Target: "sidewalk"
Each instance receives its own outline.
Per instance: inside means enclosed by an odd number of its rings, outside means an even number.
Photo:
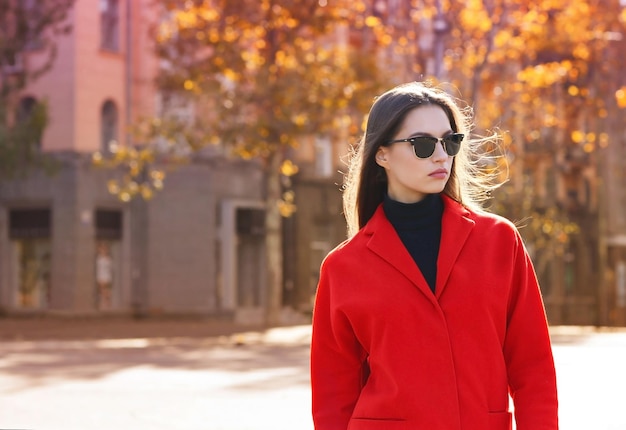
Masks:
[[[140,320],[120,317],[49,317],[23,318],[0,318],[0,420],[0,429],[91,430],[129,429],[162,430],[265,430],[312,430],[310,411],[309,350],[311,326],[306,324],[271,328],[237,325],[221,320],[181,318],[152,318]],[[626,429],[626,419],[623,413],[623,388],[626,384],[626,328],[552,327],[560,397],[560,418],[563,430],[609,430]]]
[[[310,324],[277,327],[243,326],[221,320],[181,318],[153,318],[138,320],[120,317],[104,318],[0,318],[0,429],[91,430],[129,429],[162,430],[261,430],[311,430],[309,368]]]
[[[221,319],[199,318],[155,318],[137,319],[130,317],[46,317],[20,318],[0,318],[0,343],[4,345],[4,349],[11,349],[11,345],[42,343],[50,345],[71,344],[75,345],[112,346],[124,344],[124,340],[139,341],[146,345],[186,345],[223,346],[262,345],[309,346],[311,339],[311,325],[307,323],[269,327],[262,325],[244,325]]]
[[[153,317],[142,319],[124,316],[62,317],[39,316],[37,317],[8,317],[0,318],[0,341],[77,340],[128,339],[144,338],[149,339],[198,338],[211,338],[228,337],[244,333],[251,337],[251,333],[257,333],[257,337],[262,334],[272,333],[272,328],[262,325],[241,325],[225,319],[192,317]]]
[[[272,328],[264,325],[246,325],[219,318],[187,317],[152,317],[139,319],[128,316],[86,316],[82,317],[66,316],[25,316],[21,317],[0,317],[0,341],[72,340],[87,340],[143,338],[147,339],[198,338],[210,338],[227,337],[244,333],[257,333],[257,337],[262,334],[287,331],[289,327],[305,326],[310,324],[295,324]],[[626,328],[622,327],[560,326],[550,327],[553,343],[571,343],[601,333],[626,332]]]

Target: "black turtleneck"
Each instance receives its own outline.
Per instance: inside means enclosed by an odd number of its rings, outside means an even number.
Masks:
[[[441,234],[441,220],[443,212],[443,203],[440,194],[429,194],[419,202],[413,203],[403,203],[393,200],[386,194],[383,204],[384,212],[398,234],[401,240],[419,268],[432,291],[435,291],[437,268],[437,263]]]

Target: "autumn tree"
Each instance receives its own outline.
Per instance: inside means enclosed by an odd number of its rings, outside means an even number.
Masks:
[[[53,165],[40,151],[39,145],[48,120],[45,103],[28,98],[19,100],[21,93],[28,85],[50,69],[56,57],[56,37],[71,30],[66,21],[67,14],[73,4],[73,0],[16,1],[12,0],[0,0],[0,179],[24,175],[30,168],[39,167],[50,169]]]
[[[184,145],[192,150],[211,144],[221,145],[238,157],[260,160],[266,173],[266,233],[268,288],[267,318],[270,323],[278,322],[282,299],[282,257],[281,216],[288,216],[294,209],[293,194],[282,192],[281,179],[296,172],[289,153],[306,136],[324,136],[332,139],[352,133],[358,134],[364,113],[382,86],[375,55],[353,50],[349,25],[366,7],[358,2],[325,2],[317,0],[296,0],[288,3],[272,0],[246,0],[235,2],[224,0],[201,1],[166,1],[167,18],[157,30],[158,54],[165,64],[158,80],[158,86],[165,98],[194,104],[197,114],[174,139],[167,140],[174,146]],[[373,39],[360,45],[371,47],[377,40],[371,25],[362,20],[359,24],[370,30]],[[151,132],[163,135],[167,118],[162,118]]]
[[[615,122],[624,103],[624,48],[626,13],[618,0],[547,0],[530,2],[525,0],[474,0],[467,2],[449,2],[448,18],[454,23],[447,42],[446,66],[448,77],[463,96],[471,100],[478,123],[478,133],[496,127],[508,131],[504,136],[510,163],[511,181],[496,194],[495,205],[501,213],[527,226],[521,230],[534,253],[539,273],[553,261],[563,260],[572,239],[578,241],[582,267],[585,261],[592,261],[593,240],[597,235],[597,182],[605,150],[612,140],[620,139]],[[562,282],[562,276],[557,273],[556,283]]]

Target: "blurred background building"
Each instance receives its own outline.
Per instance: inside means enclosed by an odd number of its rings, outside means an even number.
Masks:
[[[168,187],[155,200],[125,202],[107,190],[107,183],[117,176],[117,172],[93,168],[91,154],[97,151],[111,152],[111,145],[125,146],[134,144],[128,127],[143,116],[155,115],[160,103],[154,84],[158,64],[148,30],[156,21],[152,1],[82,0],[69,9],[67,19],[73,30],[55,38],[58,54],[50,70],[20,92],[16,108],[25,112],[37,101],[47,102],[50,120],[40,142],[40,151],[52,154],[58,164],[56,173],[49,175],[37,169],[26,176],[0,181],[0,305],[4,311],[80,314],[102,311],[129,313],[219,314],[236,310],[239,304],[258,306],[263,298],[260,273],[263,269],[263,255],[258,251],[264,230],[258,230],[258,210],[263,207],[260,171],[255,163],[229,160],[219,155],[200,156],[168,177]],[[112,260],[112,300],[109,306],[100,306],[96,286],[96,260],[98,247],[106,247]],[[27,68],[38,60],[39,51],[34,49],[20,54],[17,66]],[[3,80],[20,71],[4,68]]]

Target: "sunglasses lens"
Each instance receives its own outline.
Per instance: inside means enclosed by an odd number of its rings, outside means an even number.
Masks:
[[[453,156],[457,155],[460,149],[460,146],[464,136],[463,134],[453,134],[442,138],[445,144],[445,148],[448,155]]]
[[[419,158],[428,158],[434,153],[435,147],[438,142],[438,138],[427,136],[420,136],[412,139],[413,148],[416,156]]]
[[[415,155],[419,158],[425,159],[432,156],[440,139],[432,136],[420,136],[400,141],[411,141]],[[464,134],[456,133],[444,137],[441,139],[446,152],[449,156],[454,156],[458,154],[462,140],[464,139]]]

